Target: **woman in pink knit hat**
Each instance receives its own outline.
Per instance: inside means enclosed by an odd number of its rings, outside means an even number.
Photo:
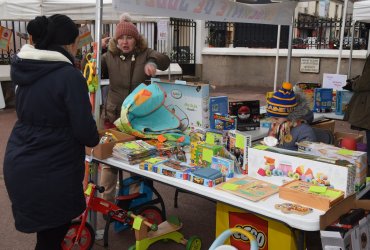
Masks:
[[[117,25],[113,39],[103,39],[102,46],[108,50],[102,57],[101,67],[102,73],[102,78],[109,78],[109,88],[106,102],[102,112],[102,119],[106,128],[113,127],[113,122],[119,118],[122,104],[124,100],[138,85],[156,74],[156,70],[166,70],[170,63],[170,59],[165,55],[152,49],[148,48],[145,38],[139,34],[137,27],[131,21],[131,17],[127,14],[121,14],[120,21]],[[103,196],[107,200],[113,201],[115,193],[115,189],[117,180],[117,170],[109,167],[103,167],[101,179],[101,184],[105,187],[106,191]]]

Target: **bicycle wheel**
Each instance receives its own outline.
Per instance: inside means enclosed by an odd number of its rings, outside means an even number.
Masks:
[[[161,210],[158,207],[154,206],[145,206],[138,208],[135,212],[135,214],[138,214],[146,218],[147,218],[150,223],[154,223],[158,225],[164,221],[164,219],[162,216]]]
[[[82,229],[80,238],[79,242],[75,245],[75,241],[77,234],[79,228],[81,224],[80,220],[76,221],[73,221],[62,243],[62,249],[65,250],[75,249],[86,250],[92,249],[95,239],[95,233],[92,227],[89,223],[86,222],[84,228]]]

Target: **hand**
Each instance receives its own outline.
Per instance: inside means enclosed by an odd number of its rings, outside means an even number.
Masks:
[[[107,48],[109,41],[111,38],[112,37],[107,37],[103,38],[101,42],[102,42],[102,47],[103,49]]]
[[[156,74],[157,67],[156,66],[154,63],[147,63],[144,68],[144,71],[146,75],[151,76],[155,76]]]

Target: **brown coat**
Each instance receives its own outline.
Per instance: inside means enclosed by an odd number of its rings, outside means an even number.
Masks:
[[[147,47],[142,37],[141,37],[136,46],[133,53],[125,56],[117,47],[117,42],[112,38],[109,43],[108,50],[102,57],[101,67],[102,71],[102,76],[109,79],[109,87],[107,101],[102,114],[103,121],[108,120],[113,123],[120,115],[121,106],[124,100],[129,94],[133,90],[141,83],[142,83],[151,78],[145,74],[144,69],[145,64],[149,62],[154,62],[159,70],[166,70],[170,63],[170,59],[165,55]]]
[[[353,91],[353,95],[349,103],[347,111],[344,116],[344,120],[348,120],[351,125],[356,127],[365,129],[370,131],[370,56],[368,56],[365,63],[362,74],[359,78],[354,81],[352,87]]]

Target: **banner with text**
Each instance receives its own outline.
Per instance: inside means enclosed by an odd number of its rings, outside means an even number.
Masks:
[[[125,11],[155,16],[161,16],[190,19],[227,22],[253,23],[283,25],[292,25],[292,16],[297,3],[296,1],[285,1],[280,3],[260,4],[246,4],[234,2],[227,0],[112,0],[113,8],[119,11]]]

